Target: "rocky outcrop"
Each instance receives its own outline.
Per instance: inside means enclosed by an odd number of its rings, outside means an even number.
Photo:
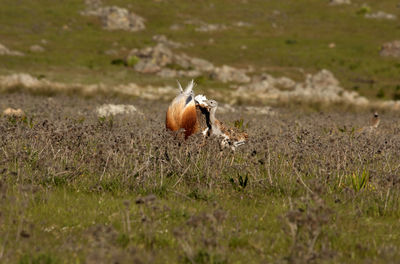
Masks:
[[[180,43],[173,41],[169,39],[164,35],[154,35],[152,38],[155,42],[160,43],[168,47],[173,48],[181,48],[183,45]]]
[[[31,47],[29,48],[31,52],[35,52],[37,53],[44,52],[45,50],[42,46],[38,45],[31,45],[33,46],[29,46]]]
[[[29,92],[36,93],[45,93],[49,92],[56,93],[72,93],[87,96],[87,95],[110,94],[117,94],[125,96],[133,96],[153,100],[168,100],[172,97],[176,96],[177,91],[175,87],[168,86],[156,87],[150,85],[146,86],[140,86],[134,83],[123,84],[114,86],[107,86],[101,83],[87,85],[74,83],[70,84],[54,82],[44,79],[39,79],[28,74],[24,73],[13,74],[4,76],[0,76],[0,92],[14,91],[16,89],[23,89]]]
[[[13,51],[9,49],[5,46],[0,43],[0,55],[18,56],[23,56],[25,55],[21,52],[17,51]]]
[[[189,77],[194,78],[204,74],[210,76],[210,77],[223,82],[232,82],[245,83],[251,80],[246,74],[245,70],[241,70],[228,66],[216,67],[209,61],[199,58],[189,56],[183,53],[177,54],[165,45],[159,42],[155,47],[148,47],[141,49],[132,49],[127,58],[128,66],[132,60],[132,65],[135,70],[142,73],[154,73],[162,77],[174,78],[177,77]]]
[[[136,108],[136,107],[132,105],[128,105],[118,104],[119,105],[111,104],[104,104],[96,108],[97,115],[100,117],[115,116],[115,115],[124,114],[130,114],[137,113],[141,114]]]
[[[260,102],[264,103],[273,102],[301,101],[306,102],[343,103],[359,106],[366,106],[385,109],[400,110],[400,101],[381,101],[369,102],[366,98],[362,97],[357,93],[344,90],[332,73],[326,70],[323,70],[315,74],[308,74],[304,82],[297,83],[286,77],[276,78],[266,74],[252,78],[251,83],[239,86],[233,91],[229,91],[222,93],[218,90],[209,89],[209,92],[214,99],[227,101],[230,100],[230,104],[234,104],[238,102],[245,103]],[[25,73],[18,73],[5,76],[0,76],[0,92],[8,92],[22,89],[28,92],[37,93],[72,93],[85,96],[103,94],[113,94],[138,97],[150,100],[170,100],[175,97],[178,91],[176,87],[168,86],[157,87],[149,85],[145,86],[141,86],[134,83],[122,84],[114,86],[107,86],[101,83],[88,85],[74,83],[70,84],[55,82],[44,79],[39,79]],[[253,107],[245,106],[238,108],[228,104],[222,104],[218,111],[225,111],[229,112],[242,111],[257,114],[273,115],[275,113],[268,107]],[[114,109],[126,109],[123,111],[136,111],[132,108],[106,107],[104,111],[112,113]],[[105,112],[100,112],[99,115],[106,116]],[[119,110],[115,110],[115,114],[121,113]],[[8,111],[9,114],[14,111]]]
[[[397,18],[397,16],[396,15],[387,13],[382,11],[380,11],[373,13],[369,13],[365,14],[365,18],[372,19],[381,19],[392,20],[396,20]]]
[[[251,79],[246,73],[244,70],[237,69],[226,65],[221,66],[223,67],[217,67],[212,70],[211,77],[220,81],[224,83],[231,82],[243,83],[247,83],[251,81]]]
[[[18,109],[11,108],[7,108],[3,111],[3,115],[13,117],[24,117],[25,115],[24,111],[22,109],[18,108]]]
[[[338,80],[334,77],[332,73],[327,70],[322,70],[314,75],[310,74],[307,74],[304,82],[297,83],[287,77],[275,78],[269,75],[265,74],[263,76],[254,78],[250,84],[238,87],[233,96],[244,101],[246,99],[252,101],[256,100],[267,101],[283,101],[298,100],[310,102],[341,103],[340,102],[358,105],[368,105],[369,100],[355,92],[347,91],[341,87]]]
[[[129,62],[132,58],[136,58],[137,62],[133,66],[136,71],[142,73],[155,73],[159,72],[163,68],[172,63],[173,59],[173,54],[171,50],[162,44],[158,44],[153,47],[148,47],[141,49],[135,49],[131,50],[127,58],[128,64],[129,66]]]
[[[92,10],[100,8],[102,5],[102,1],[100,0],[86,0],[84,1],[86,6],[87,6],[87,10]]]
[[[127,10],[127,9],[116,6],[107,6],[105,7],[98,7],[93,9],[90,7],[85,11],[81,13],[82,15],[95,16],[100,17],[104,29],[111,30],[124,30],[133,32],[145,29],[144,18],[134,13]]]
[[[249,114],[261,115],[265,115],[272,116],[278,114],[269,106],[260,106],[262,107],[254,106],[241,106],[239,107],[228,104],[221,104],[218,108],[218,112],[221,113],[230,113],[245,112]]]
[[[381,56],[392,57],[400,58],[400,40],[395,40],[397,41],[388,42],[383,44],[381,49],[380,54]]]
[[[347,4],[351,4],[351,0],[331,0],[329,1],[330,5],[340,5]]]
[[[203,22],[199,24],[198,27],[195,28],[195,31],[200,32],[206,32],[219,31],[227,29],[227,27],[225,25],[221,24],[208,24]]]

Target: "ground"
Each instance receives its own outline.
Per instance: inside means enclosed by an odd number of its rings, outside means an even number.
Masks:
[[[1,149],[0,169],[1,175],[0,232],[1,241],[0,256],[5,263],[111,263],[153,262],[216,263],[311,263],[353,262],[394,263],[399,257],[399,165],[400,149],[399,124],[394,122],[395,113],[384,113],[379,129],[368,128],[370,113],[351,111],[292,111],[285,108],[276,108],[273,115],[259,115],[246,112],[219,114],[219,118],[232,127],[235,119],[243,119],[243,125],[238,127],[249,132],[249,141],[234,152],[229,149],[221,149],[218,139],[209,138],[204,146],[202,136],[194,136],[183,142],[175,135],[164,130],[164,115],[167,104],[150,101],[96,98],[85,99],[68,96],[41,97],[17,93],[1,95],[0,107],[25,105],[26,118],[1,117],[0,121]],[[112,117],[97,117],[96,108],[104,103],[133,103],[140,112]]]
[[[87,97],[70,94],[38,92],[33,94],[18,87],[0,95],[0,111],[10,107],[23,109],[25,117],[0,116],[0,263],[316,263],[396,263],[400,257],[400,132],[397,112],[380,111],[381,122],[377,130],[369,127],[372,109],[343,105],[307,104],[296,101],[277,105],[265,112],[243,105],[217,110],[217,117],[227,125],[248,132],[249,140],[235,151],[220,146],[220,139],[211,137],[205,141],[200,134],[183,141],[181,136],[165,130],[165,113],[169,102],[104,94]],[[0,76],[23,71],[55,82],[114,85],[133,82],[142,85],[176,85],[176,80],[138,73],[122,63],[130,49],[154,46],[153,35],[162,34],[185,45],[175,50],[212,61],[217,67],[226,64],[240,68],[254,67],[254,74],[268,73],[277,77],[286,76],[302,82],[306,73],[314,73],[324,68],[333,72],[346,90],[354,90],[373,100],[400,98],[399,59],[379,56],[381,44],[400,38],[398,21],[365,19],[365,3],[373,13],[381,10],[399,16],[398,1],[353,0],[351,5],[332,6],[323,0],[266,1],[262,0],[209,0],[205,1],[165,0],[138,1],[104,0],[102,4],[122,6],[145,18],[146,30],[135,32],[102,30],[100,19],[79,14],[86,8],[83,0],[56,1],[50,0],[0,0],[0,43],[12,50],[23,52],[26,56],[0,56]],[[138,111],[114,116],[97,116],[97,107],[109,103],[134,105]],[[201,75],[195,93],[230,89],[229,85]],[[198,33],[192,21],[227,26],[225,30]],[[42,45],[44,52],[31,52],[31,45]],[[240,20],[251,26],[238,27]],[[114,55],[106,55],[108,50],[115,50]],[[171,30],[175,23],[180,30]]]

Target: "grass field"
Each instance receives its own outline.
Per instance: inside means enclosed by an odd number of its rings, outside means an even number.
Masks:
[[[0,263],[42,264],[65,263],[397,263],[400,258],[400,128],[397,112],[381,112],[381,126],[373,131],[366,127],[372,114],[367,110],[340,106],[307,106],[297,103],[274,107],[271,116],[246,112],[244,106],[236,106],[237,112],[217,113],[219,118],[232,127],[235,120],[243,119],[242,129],[249,133],[249,141],[235,152],[221,148],[218,139],[211,137],[203,147],[203,136],[196,135],[183,142],[163,128],[167,102],[149,101],[138,98],[125,98],[104,94],[88,98],[63,94],[32,95],[16,88],[13,92],[0,94],[0,110],[10,107],[21,108],[27,113],[24,119],[0,115]],[[0,56],[0,75],[23,72],[58,82],[91,84],[101,82],[107,85],[133,82],[146,85],[175,85],[175,80],[138,73],[123,65],[112,65],[112,60],[125,58],[130,49],[155,45],[151,37],[162,33],[172,40],[187,44],[175,51],[206,59],[217,65],[226,64],[241,68],[253,66],[256,74],[266,72],[276,76],[286,76],[303,81],[305,73],[314,73],[323,68],[332,71],[345,88],[374,99],[398,99],[400,91],[400,60],[380,57],[379,52],[382,43],[400,38],[399,21],[371,20],[362,17],[362,5],[367,3],[372,12],[383,11],[400,16],[396,1],[353,0],[351,5],[331,6],[325,0],[219,0],[191,1],[184,0],[142,1],[104,0],[103,4],[125,7],[146,18],[146,30],[137,32],[104,31],[98,18],[79,15],[86,8],[83,0],[56,1],[52,0],[0,0],[0,43],[26,54],[22,57]],[[142,113],[98,118],[95,108],[105,103],[134,104]],[[197,90],[206,93],[208,89],[229,89],[229,85],[201,76]],[[228,29],[212,32],[198,32],[188,20],[225,25]],[[38,43],[46,49],[41,53],[30,52],[29,47]],[[250,23],[248,27],[234,26],[239,21]],[[118,53],[112,56],[104,54],[114,48]],[[174,24],[181,25],[179,30],[169,29]]]
[[[256,68],[256,73],[264,71],[277,76],[288,76],[302,81],[306,72],[313,73],[323,68],[330,70],[339,78],[345,88],[355,90],[371,98],[393,99],[398,97],[400,81],[399,76],[400,65],[398,59],[383,58],[379,56],[380,47],[385,42],[400,38],[400,33],[397,21],[365,19],[361,13],[363,4],[368,4],[372,12],[383,11],[400,15],[396,0],[380,1],[364,1],[354,0],[352,5],[331,6],[325,0],[268,1],[257,0],[247,1],[187,1],[183,0],[165,1],[124,1],[113,0],[103,1],[104,5],[117,5],[128,8],[146,19],[146,30],[137,32],[112,31],[102,30],[100,20],[94,17],[81,16],[79,12],[84,10],[85,6],[83,0],[73,0],[61,3],[50,0],[27,1],[1,0],[0,21],[0,34],[2,43],[10,48],[27,53],[25,57],[1,57],[0,73],[19,71],[27,72],[40,76],[45,76],[55,81],[93,83],[102,82],[107,84],[124,83],[131,81],[149,84],[174,83],[174,80],[158,78],[151,75],[141,75],[128,68],[111,64],[112,59],[125,58],[130,49],[155,45],[151,37],[156,34],[164,34],[171,39],[186,44],[193,44],[177,50],[212,61],[216,65],[226,64],[245,68],[251,65]],[[184,23],[188,21],[202,21],[208,23],[227,25],[228,29],[212,32],[197,32],[194,25]],[[43,53],[33,53],[28,50],[31,45],[40,44],[43,38],[48,42]],[[211,88],[223,88],[227,86],[204,77],[204,85]],[[114,56],[105,55],[106,50],[115,49],[119,53]],[[239,21],[249,23],[250,27],[239,27],[234,25]],[[181,25],[181,29],[174,31],[169,28],[174,24]],[[335,43],[337,48],[329,48],[329,43]],[[243,51],[242,46],[248,47]]]
[[[328,112],[324,113],[306,113],[277,109],[274,116],[243,114],[244,125],[250,136],[250,141],[235,152],[226,149],[220,150],[218,139],[211,139],[201,148],[202,136],[195,136],[184,142],[177,140],[162,127],[166,105],[140,100],[133,102],[143,114],[98,118],[94,109],[104,102],[125,103],[119,99],[81,99],[74,97],[58,96],[49,98],[19,94],[6,94],[1,97],[0,106],[25,104],[27,119],[0,118],[1,151],[0,166],[1,177],[0,256],[3,263],[243,263],[395,263],[399,257],[400,233],[399,173],[400,141],[398,123],[391,122],[396,116],[386,113],[378,130],[359,130],[368,123],[369,115],[362,113]],[[236,118],[231,114],[219,114],[220,118],[228,123]]]

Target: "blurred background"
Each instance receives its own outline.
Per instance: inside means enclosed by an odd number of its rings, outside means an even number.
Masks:
[[[378,1],[368,0],[289,0],[285,1],[263,0],[145,0],[139,1],[111,0],[0,0],[0,72],[2,89],[28,88],[47,86],[39,92],[58,92],[60,83],[63,91],[73,91],[76,95],[80,90],[138,96],[148,93],[147,97],[157,99],[169,99],[176,91],[176,79],[185,82],[193,78],[199,83],[197,92],[207,92],[217,99],[233,104],[242,103],[257,104],[270,102],[305,101],[343,102],[359,105],[365,105],[372,101],[390,100],[390,107],[400,98],[400,47],[399,0]],[[163,96],[158,96],[154,89],[164,87]],[[84,85],[97,85],[88,88]],[[24,73],[29,75],[14,75]]]

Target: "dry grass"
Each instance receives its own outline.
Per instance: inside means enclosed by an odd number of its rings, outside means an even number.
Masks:
[[[111,118],[97,118],[94,108],[103,103],[128,103],[117,99],[85,99],[63,96],[49,98],[18,94],[8,94],[1,97],[0,106],[23,107],[28,117],[22,119],[0,117],[0,181],[1,185],[0,216],[0,259],[6,262],[35,263],[83,262],[92,263],[116,261],[120,263],[131,263],[132,259],[145,263],[151,261],[162,263],[166,261],[192,263],[269,262],[297,263],[350,261],[357,262],[371,261],[386,263],[398,256],[399,196],[400,143],[399,128],[392,113],[382,114],[382,125],[375,131],[360,133],[356,130],[366,124],[370,113],[312,112],[295,113],[279,108],[277,116],[243,115],[244,127],[250,135],[250,141],[235,152],[225,149],[221,150],[218,139],[212,138],[201,148],[202,136],[193,136],[183,143],[164,129],[164,115],[167,104],[142,101],[133,102],[145,115],[118,116]],[[240,117],[221,113],[222,120],[231,123]]]

